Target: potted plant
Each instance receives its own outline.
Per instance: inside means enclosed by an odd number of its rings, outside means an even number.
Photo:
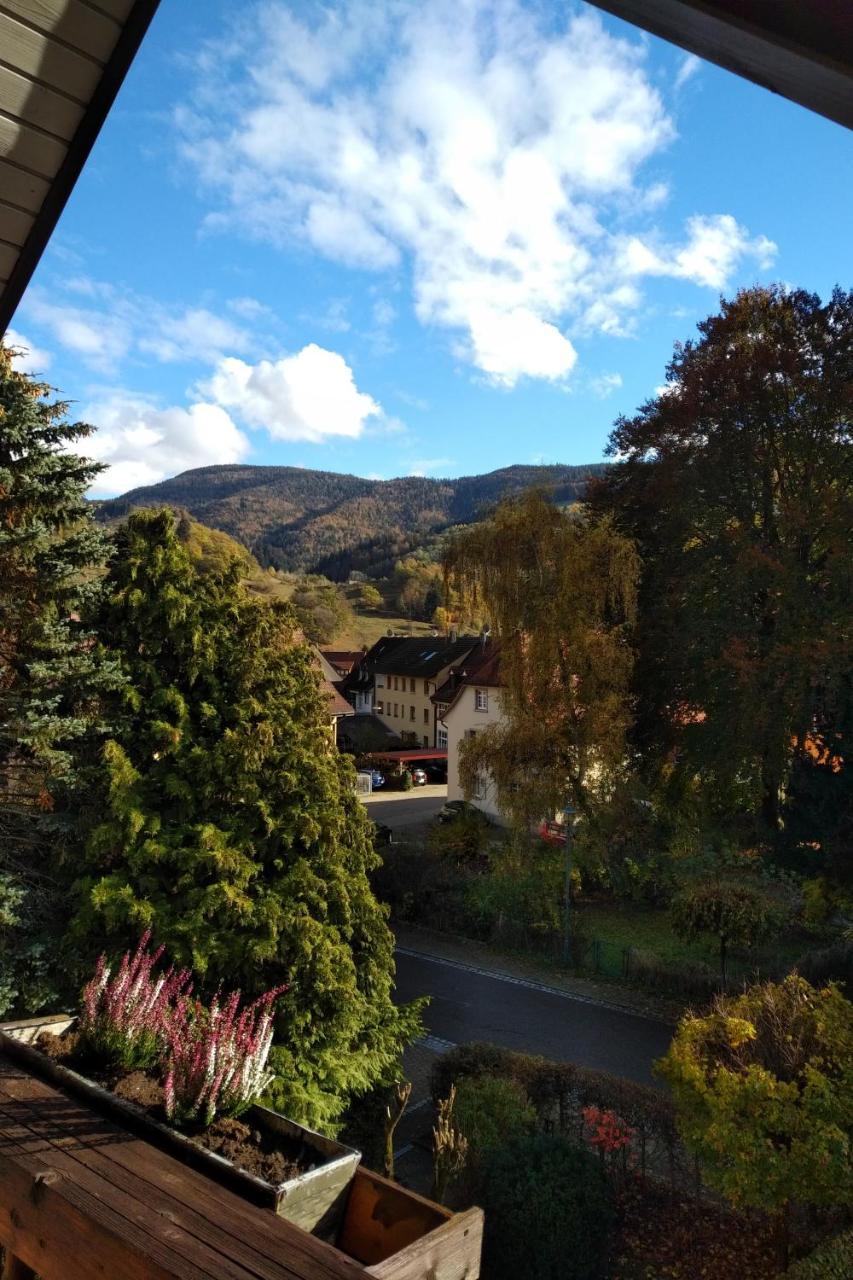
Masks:
[[[37,1073],[104,1107],[127,1127],[313,1233],[332,1239],[338,1231],[359,1152],[304,1127],[257,1103],[272,1078],[266,1066],[273,1033],[272,1007],[284,988],[276,988],[241,1009],[239,992],[215,997],[209,1006],[192,997],[188,971],[155,972],[163,950],[147,951],[151,935],[144,935],[133,955],[126,954],[114,972],[101,956],[94,976],[84,989],[79,1014],[0,1024],[0,1049]]]

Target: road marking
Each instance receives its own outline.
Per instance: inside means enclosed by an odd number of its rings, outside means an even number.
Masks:
[[[445,1054],[458,1046],[455,1043],[430,1034],[418,1039],[417,1044],[437,1054]]]
[[[395,951],[399,954],[453,968],[460,971],[504,982],[527,989],[554,996],[567,1000],[607,1009],[629,1015],[645,1021],[656,1022],[662,1025],[672,1025],[665,1020],[642,1013],[630,1007],[617,1003],[566,991],[532,979],[523,978],[500,971],[493,970],[463,962],[433,955],[405,947],[397,946]],[[419,1042],[423,1044],[437,1038],[429,1036]],[[440,1041],[449,1048],[453,1047],[450,1042]],[[437,1052],[446,1052],[448,1049],[444,1049]]]

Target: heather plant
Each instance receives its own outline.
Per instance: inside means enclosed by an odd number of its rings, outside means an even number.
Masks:
[[[269,991],[239,1012],[240,992],[236,990],[223,1002],[216,996],[208,1010],[197,1001],[181,1000],[170,1030],[168,1060],[164,1083],[164,1107],[169,1120],[188,1127],[208,1127],[217,1115],[236,1116],[248,1109],[272,1082],[275,1073],[266,1066],[273,1038],[274,1024],[272,1010],[276,999],[287,989],[283,985]]]
[[[177,971],[173,968],[158,976],[153,972],[164,951],[162,946],[149,953],[150,931],[145,931],[133,955],[126,951],[114,975],[103,954],[99,958],[94,976],[83,990],[81,1011],[78,1019],[79,1051],[83,1057],[89,1057],[126,1071],[153,1067],[162,1055],[173,1019],[176,1003],[189,992],[190,974],[188,970]]]

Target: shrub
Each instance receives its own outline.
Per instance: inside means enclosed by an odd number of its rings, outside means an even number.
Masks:
[[[536,1125],[536,1114],[522,1086],[514,1080],[492,1076],[463,1078],[457,1088],[454,1112],[455,1126],[466,1139],[474,1162],[478,1161],[485,1152],[507,1140],[533,1132]]]
[[[78,1051],[82,1057],[95,1059],[106,1065],[126,1071],[149,1068],[155,1065],[165,1046],[174,1012],[174,1004],[188,987],[190,976],[188,969],[178,972],[171,968],[158,977],[152,972],[163,953],[163,946],[149,954],[150,931],[145,931],[133,955],[125,953],[114,976],[104,954],[98,960],[95,974],[83,990],[77,1028],[79,1032]]]
[[[841,940],[826,948],[808,952],[800,959],[795,967],[797,972],[811,984],[820,987],[831,981],[837,982],[848,999],[853,999],[853,939]]]
[[[473,865],[485,867],[487,863],[487,849],[492,829],[486,819],[470,812],[465,812],[447,822],[435,825],[429,833],[429,848],[442,858],[458,866]]]
[[[477,1042],[458,1046],[437,1060],[432,1073],[432,1092],[435,1099],[447,1096],[451,1087],[467,1079],[490,1075],[514,1081],[522,1087],[544,1122],[556,1124],[561,1132],[581,1138],[581,1108],[592,1106],[612,1111],[635,1131],[635,1148],[641,1171],[645,1170],[646,1144],[653,1139],[659,1143],[666,1154],[672,1176],[680,1153],[673,1105],[668,1095],[657,1089],[639,1084],[604,1072],[508,1050],[491,1044]]]
[[[644,987],[705,1002],[710,1000],[719,992],[720,982],[718,973],[703,965],[686,962],[675,965],[665,962],[653,953],[631,947],[629,951],[629,977]]]
[[[848,1280],[853,1273],[853,1231],[848,1231],[821,1245],[807,1257],[796,1263],[785,1273],[784,1280]]]
[[[164,1104],[167,1117],[179,1124],[209,1126],[217,1114],[232,1116],[240,1115],[267,1089],[275,1074],[265,1069],[273,1037],[272,1005],[286,987],[272,988],[238,1014],[240,992],[235,990],[223,1004],[216,997],[208,1010],[196,1002],[183,1001],[172,1023],[169,1040],[169,1058],[164,1085]]]
[[[516,1138],[504,1146],[491,1149],[484,1158],[481,1182],[482,1205],[485,1212],[484,1272],[494,1280],[515,1280],[526,1275],[541,1280],[594,1280],[604,1274],[609,1232],[614,1218],[610,1186],[595,1157],[558,1136],[539,1135]]]

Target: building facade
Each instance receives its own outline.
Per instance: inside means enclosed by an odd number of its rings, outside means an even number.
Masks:
[[[373,711],[382,723],[410,745],[425,748],[443,747],[437,739],[437,713],[433,698],[437,689],[446,683],[452,668],[466,657],[478,643],[477,637],[437,637],[399,638],[401,643],[386,650],[374,663]]]
[[[481,732],[490,725],[503,723],[498,645],[482,637],[462,662],[456,665],[432,697],[436,712],[436,746],[446,748],[448,765],[448,800],[468,800],[498,822],[505,821],[496,801],[494,785],[488,775],[480,775],[472,794],[466,795],[460,782],[459,761],[463,742]]]

